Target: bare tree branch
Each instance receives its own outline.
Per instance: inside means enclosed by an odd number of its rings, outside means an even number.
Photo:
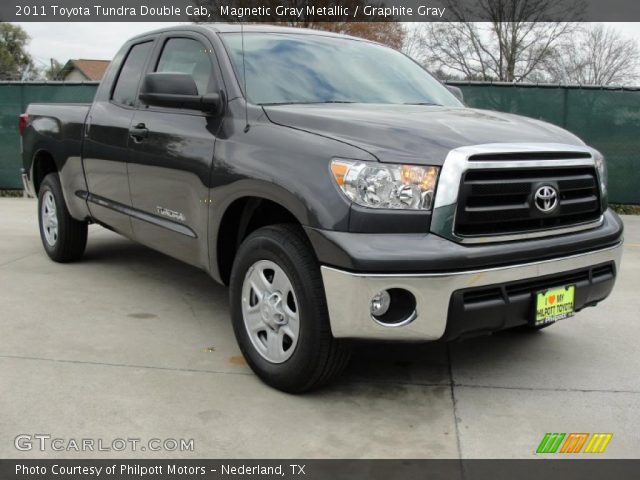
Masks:
[[[510,81],[522,81],[533,75],[538,75],[547,60],[554,55],[561,40],[571,35],[578,27],[577,23],[549,21],[554,18],[577,18],[584,7],[583,0],[479,0],[473,3],[448,0],[446,6],[457,22],[442,24],[433,23],[425,26],[425,56],[428,64],[433,70],[459,72],[468,79]],[[469,22],[473,18],[488,18],[488,22]]]
[[[566,42],[548,64],[551,80],[557,82],[596,85],[605,85],[630,83],[640,78],[640,48],[636,40],[626,38],[616,30],[599,25],[584,27],[571,42]]]

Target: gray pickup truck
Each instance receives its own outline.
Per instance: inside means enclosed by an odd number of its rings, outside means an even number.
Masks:
[[[567,131],[546,123],[513,115],[466,108],[458,96],[405,55],[373,42],[324,32],[267,26],[187,25],[152,32],[130,39],[115,56],[91,104],[31,104],[21,120],[25,188],[37,195],[41,238],[46,253],[58,263],[79,260],[85,252],[88,223],[98,224],[208,272],[216,281],[230,285],[230,309],[236,339],[251,368],[267,384],[291,393],[316,388],[336,376],[348,362],[353,339],[412,341],[452,340],[512,328],[534,332],[608,297],[620,266],[623,224],[607,206],[606,166],[601,154]]]

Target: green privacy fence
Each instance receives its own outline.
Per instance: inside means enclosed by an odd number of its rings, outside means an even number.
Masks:
[[[622,88],[590,87],[523,84],[507,84],[464,82],[449,82],[462,89],[467,104],[473,107],[515,113],[547,121],[567,129],[604,154],[608,162],[609,176],[609,200],[613,203],[640,204],[640,88]]]
[[[611,202],[617,203],[640,204],[640,88],[613,88],[462,82],[449,82],[463,89],[466,103],[472,107],[516,113],[548,121],[568,129],[602,152],[607,158],[609,169],[609,197]],[[0,189],[21,188],[19,175],[21,164],[17,123],[18,116],[30,102],[91,102],[98,83],[8,83],[0,83]]]
[[[37,82],[24,83],[20,82],[0,82],[0,189],[21,189],[20,169],[22,165],[20,149],[20,139],[18,129],[18,116],[25,111],[28,103],[49,102],[59,103],[72,102],[92,102],[98,83],[94,82],[87,83]]]

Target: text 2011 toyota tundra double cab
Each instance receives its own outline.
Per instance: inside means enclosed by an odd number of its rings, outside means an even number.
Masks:
[[[607,206],[606,167],[602,155],[568,132],[546,123],[508,114],[466,108],[454,94],[406,56],[376,43],[322,32],[267,26],[192,25],[164,29],[133,38],[122,47],[107,71],[92,104],[32,104],[21,118],[25,186],[37,195],[42,242],[48,255],[58,263],[79,260],[85,250],[88,223],[96,223],[209,272],[215,280],[229,285],[232,320],[237,341],[252,370],[267,384],[288,392],[303,392],[327,382],[343,368],[349,357],[349,339],[408,341],[450,340],[515,327],[534,331],[605,299],[611,291],[620,265],[623,225]]]

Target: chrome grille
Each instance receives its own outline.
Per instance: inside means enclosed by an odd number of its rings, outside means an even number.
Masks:
[[[470,169],[462,174],[455,220],[454,233],[460,237],[469,237],[518,234],[571,226],[595,221],[599,219],[601,211],[597,176],[594,166],[555,167]],[[558,205],[550,212],[544,212],[536,207],[534,196],[537,189],[543,186],[551,186],[557,193]],[[476,158],[475,161],[480,163],[484,159]]]

